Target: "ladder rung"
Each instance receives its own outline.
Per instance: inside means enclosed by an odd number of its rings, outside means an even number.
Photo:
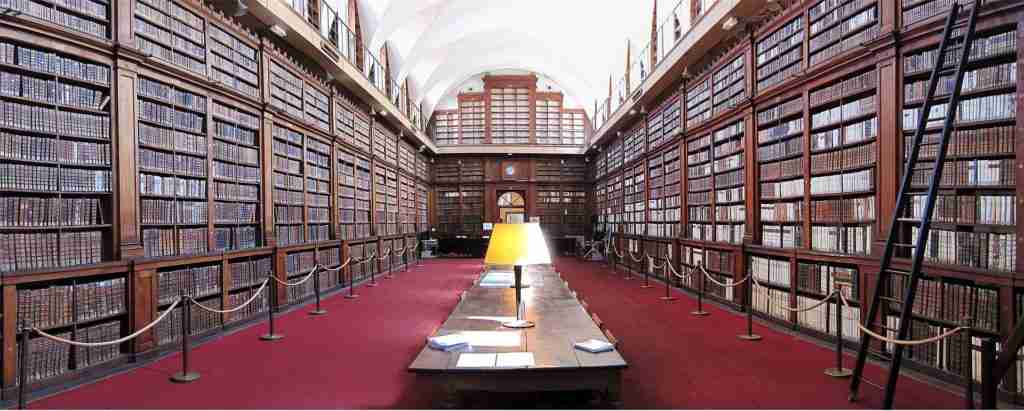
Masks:
[[[916,244],[901,243],[893,243],[892,246],[902,248],[915,248],[916,246]]]
[[[898,274],[905,275],[910,275],[910,272],[908,271],[890,268],[888,269],[882,270],[885,272]]]
[[[909,223],[913,224],[920,225],[922,221],[918,219],[910,218],[900,218],[899,220],[900,222]]]
[[[882,300],[895,303],[900,303],[901,305],[902,301],[901,300],[894,297],[879,296],[881,297],[878,297]]]

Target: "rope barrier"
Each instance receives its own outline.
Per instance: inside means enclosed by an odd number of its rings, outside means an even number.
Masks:
[[[636,263],[641,263],[643,260],[642,256],[646,256],[646,253],[641,253],[641,257],[639,258],[634,257],[632,251],[627,250],[628,253],[631,260],[632,260]]]
[[[926,344],[936,342],[942,340],[958,333],[969,329],[969,327],[961,326],[950,330],[939,335],[920,340],[901,340],[885,337],[872,331],[866,327],[864,327],[859,321],[855,323],[861,331],[879,340],[896,345],[904,345],[909,346]],[[851,308],[843,294],[839,292],[839,294],[844,306]]]
[[[701,268],[704,273],[705,277],[713,283],[719,286],[724,287],[731,288],[744,283],[753,277],[749,274],[743,279],[737,282],[733,282],[732,284],[725,284],[718,281],[711,277],[709,273],[701,265]]]
[[[296,282],[292,283],[278,279],[274,275],[270,276],[273,280],[284,286],[289,287],[301,285],[310,279],[320,267],[319,265],[315,265],[311,270],[309,274],[308,274],[302,279]]]
[[[376,250],[374,250],[371,254],[371,255],[367,257],[363,260],[358,263],[360,264],[364,264],[370,261],[376,257]]]
[[[831,292],[822,299],[807,307],[803,308],[796,307],[792,308],[786,306],[779,307],[787,311],[792,312],[798,313],[805,312],[812,310],[826,303],[831,298],[835,295],[836,291],[834,290]],[[765,288],[755,277],[751,277],[754,283],[758,286]]]
[[[158,317],[152,322],[148,324],[134,333],[125,337],[116,340],[104,342],[94,342],[90,343],[74,341],[55,336],[47,333],[37,328],[30,329],[41,336],[55,341],[71,345],[85,347],[99,347],[118,344],[128,341],[135,338],[156,325],[168,316],[177,306],[181,301],[180,297]]]
[[[321,267],[321,269],[325,271],[336,272],[348,266],[352,259],[350,256],[344,263],[335,268],[329,268]]]
[[[677,278],[681,280],[685,278],[692,277],[692,275],[690,274],[681,275],[674,267],[674,266],[670,264],[666,264],[665,266],[669,268],[668,269],[672,271],[673,275]]]
[[[221,310],[208,307],[202,304],[193,298],[192,297],[188,297],[191,302],[195,304],[199,308],[209,312],[221,314],[232,313],[238,311],[247,306],[255,300],[263,291],[269,283],[269,280],[265,280],[260,287],[247,301],[236,307],[231,309]]]
[[[651,265],[652,269],[656,270],[659,269],[664,269],[667,264],[667,261],[663,262],[661,266],[658,266],[656,262],[654,261],[656,260],[654,257],[648,256],[649,262]]]
[[[377,259],[379,260],[383,260],[391,254],[391,248],[389,248]]]

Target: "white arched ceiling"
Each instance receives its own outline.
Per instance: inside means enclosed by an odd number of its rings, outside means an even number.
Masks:
[[[565,93],[589,111],[595,101],[603,101],[607,95],[609,75],[618,80],[624,73],[627,38],[631,40],[634,57],[650,38],[652,8],[655,0],[360,0],[360,10],[365,38],[373,51],[377,51],[386,41],[391,52],[392,71],[397,81],[409,80],[415,87],[414,95],[428,116],[441,100],[468,79],[478,74],[501,69],[522,69],[542,74],[562,87]],[[679,0],[662,0],[661,3],[675,3]]]

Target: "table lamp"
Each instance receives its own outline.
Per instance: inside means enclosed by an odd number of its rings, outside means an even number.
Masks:
[[[518,224],[495,224],[490,239],[484,262],[488,265],[512,265],[514,269],[514,283],[516,299],[516,320],[503,323],[503,326],[510,328],[528,328],[533,327],[534,323],[523,319],[521,307],[522,269],[523,265],[542,264],[551,264],[551,259],[547,244],[539,225],[535,223],[522,223]]]

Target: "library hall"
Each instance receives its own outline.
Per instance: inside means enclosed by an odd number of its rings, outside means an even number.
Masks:
[[[0,409],[1024,409],[1024,260],[1024,227],[1015,218],[1024,205],[1024,183],[1016,182],[1016,151],[1024,152],[1024,103],[1017,82],[1024,83],[1024,0],[0,0]]]

